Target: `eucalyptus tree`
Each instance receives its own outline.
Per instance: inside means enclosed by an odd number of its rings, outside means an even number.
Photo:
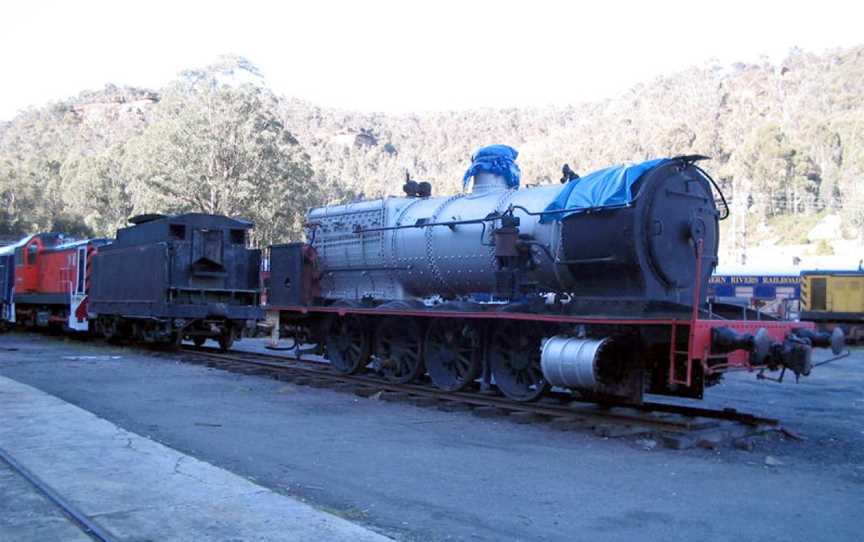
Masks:
[[[262,245],[270,242],[296,238],[300,234],[305,209],[324,200],[326,190],[314,180],[309,158],[285,123],[280,110],[280,99],[263,85],[258,70],[243,58],[231,57],[200,70],[187,71],[165,91],[153,115],[153,121],[140,136],[131,140],[127,146],[127,165],[132,175],[134,208],[138,211],[201,212],[247,218],[257,222],[253,242]]]

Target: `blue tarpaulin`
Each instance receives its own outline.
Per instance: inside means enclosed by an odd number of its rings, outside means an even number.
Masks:
[[[518,151],[508,145],[492,145],[479,149],[472,157],[472,164],[463,177],[463,185],[466,185],[473,176],[479,173],[490,173],[502,176],[506,181],[509,188],[519,187],[521,172],[515,161],[518,156]]]
[[[544,211],[555,211],[565,209],[573,209],[567,212],[546,214],[541,217],[541,222],[548,222],[562,219],[581,210],[595,208],[628,204],[632,201],[631,187],[642,175],[654,168],[669,162],[670,158],[661,158],[647,161],[631,166],[618,165],[593,172],[583,177],[569,181]]]

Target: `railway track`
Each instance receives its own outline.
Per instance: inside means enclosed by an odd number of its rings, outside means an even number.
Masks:
[[[0,447],[0,463],[4,463],[16,474],[22,478],[59,510],[66,517],[85,534],[95,541],[100,542],[115,542],[117,538],[100,526],[97,522],[74,505],[62,495],[19,462],[4,449]]]
[[[400,384],[385,381],[371,373],[348,375],[333,370],[327,363],[302,357],[290,358],[282,355],[236,351],[222,352],[214,348],[189,346],[181,348],[187,362],[203,363],[211,367],[246,374],[265,376],[300,385],[332,389],[381,400],[410,402],[418,406],[452,410],[472,411],[479,416],[500,416],[522,423],[550,423],[558,429],[589,430],[603,437],[652,436],[670,448],[688,448],[694,446],[715,447],[724,441],[747,437],[779,428],[779,421],[729,409],[719,410],[662,403],[645,403],[638,405],[586,402],[565,393],[553,393],[534,403],[517,403],[499,395],[478,390],[472,391],[448,392],[424,383]]]

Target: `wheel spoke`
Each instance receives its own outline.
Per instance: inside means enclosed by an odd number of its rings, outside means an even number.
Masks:
[[[497,388],[507,396],[518,401],[529,401],[537,399],[546,390],[546,384],[542,377],[539,355],[539,344],[543,333],[539,326],[503,323],[493,332],[490,356],[490,366]]]
[[[325,344],[331,364],[337,371],[348,374],[355,373],[366,365],[369,354],[369,345],[363,321],[357,317],[347,316],[345,317],[337,317],[331,322]]]
[[[422,329],[418,321],[412,319],[398,318],[386,318],[379,323],[375,335],[374,353],[381,362],[381,370],[386,378],[397,383],[407,383],[418,377],[423,372],[422,351]]]
[[[479,356],[475,354],[480,346],[474,344],[474,324],[467,324],[463,322],[449,319],[436,319],[431,322],[426,338],[424,349],[424,361],[430,378],[437,387],[450,391],[459,390],[472,383],[476,375],[480,370]]]
[[[539,386],[543,379],[542,371],[538,368],[533,365],[528,368],[528,375],[530,379],[530,383],[535,386]]]
[[[464,355],[457,355],[455,364],[456,368],[460,375],[464,375],[468,373],[471,367],[472,362],[470,358]]]

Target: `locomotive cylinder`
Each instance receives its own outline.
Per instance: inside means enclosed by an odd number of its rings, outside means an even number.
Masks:
[[[563,335],[558,335],[546,339],[541,349],[541,366],[544,377],[551,385],[563,388],[591,391],[597,389],[599,368],[603,360],[603,350],[610,339],[586,339]]]

